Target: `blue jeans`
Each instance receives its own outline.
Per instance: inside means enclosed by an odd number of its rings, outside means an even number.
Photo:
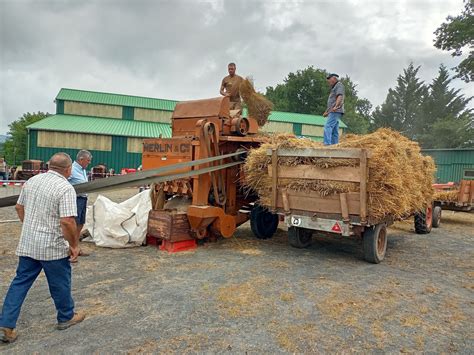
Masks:
[[[83,225],[85,224],[87,205],[87,197],[79,196],[77,196],[77,211],[76,224],[79,225]]]
[[[19,262],[16,275],[11,284],[4,301],[2,312],[0,316],[0,327],[15,328],[20,313],[21,307],[29,290],[41,271],[44,270],[49,287],[50,293],[54,301],[57,311],[57,319],[58,323],[66,322],[73,318],[74,314],[74,303],[71,293],[71,267],[69,258],[64,258],[59,260],[47,261],[40,261],[27,257],[19,257]]]
[[[339,121],[342,117],[343,113],[339,113],[331,112],[328,116],[324,128],[324,145],[328,145],[337,144],[339,140],[339,134],[338,130],[339,126]]]

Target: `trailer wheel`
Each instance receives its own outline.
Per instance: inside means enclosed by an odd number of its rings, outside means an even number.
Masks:
[[[432,206],[428,206],[425,211],[416,213],[414,216],[415,232],[418,234],[426,234],[430,233],[433,225],[433,210]]]
[[[312,239],[312,231],[308,229],[296,227],[290,227],[288,230],[288,237],[289,243],[292,247],[299,248],[305,248],[311,245]]]
[[[435,206],[433,210],[432,227],[437,228],[439,227],[441,222],[442,208],[439,206]]]
[[[250,216],[250,221],[251,229],[254,235],[259,239],[268,239],[272,237],[276,231],[279,223],[279,216],[273,213],[261,206],[255,206],[252,210]]]
[[[366,229],[363,234],[363,245],[364,259],[369,262],[377,264],[381,262],[384,258],[386,253],[387,245],[387,230],[385,224],[379,224],[374,227]]]

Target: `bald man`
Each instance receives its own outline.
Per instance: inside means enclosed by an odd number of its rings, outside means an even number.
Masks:
[[[50,158],[49,165],[49,171],[35,176],[28,180],[23,187],[16,205],[16,211],[23,224],[19,243],[16,251],[19,261],[15,277],[12,282],[4,300],[2,312],[0,316],[0,341],[6,343],[14,342],[17,338],[16,325],[20,310],[27,294],[40,272],[44,271],[57,312],[57,329],[62,330],[81,322],[86,316],[74,312],[74,303],[71,293],[71,268],[70,261],[78,258],[79,250],[75,219],[77,215],[76,194],[74,189],[67,179],[71,175],[72,161],[67,153],[57,153]]]

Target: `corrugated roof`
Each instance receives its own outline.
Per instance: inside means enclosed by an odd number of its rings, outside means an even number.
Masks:
[[[82,116],[66,115],[59,114],[48,117],[26,127],[29,129],[81,133],[86,133],[104,135],[112,135],[132,137],[154,138],[159,137],[160,133],[163,137],[171,137],[171,129],[170,125],[163,123],[147,122],[141,121],[127,120]]]
[[[302,124],[313,125],[324,126],[326,120],[323,116],[306,114],[285,112],[277,111],[272,111],[272,112],[269,118],[270,121],[279,122],[298,123]],[[348,128],[341,120],[340,125],[341,128]]]
[[[168,111],[173,111],[175,106],[178,101],[173,100],[159,99],[146,97],[134,96],[120,94],[100,92],[88,91],[74,89],[62,88],[56,98],[57,100],[74,101],[81,102],[102,104],[135,107]]]

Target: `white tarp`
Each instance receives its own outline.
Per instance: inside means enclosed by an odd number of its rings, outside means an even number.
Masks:
[[[150,190],[146,190],[121,203],[116,203],[105,197],[99,194],[95,203],[87,208],[86,222],[85,227],[89,232],[93,241],[97,246],[115,248],[124,248],[138,246],[142,245],[146,237],[148,218],[148,214],[152,207],[150,196]]]

